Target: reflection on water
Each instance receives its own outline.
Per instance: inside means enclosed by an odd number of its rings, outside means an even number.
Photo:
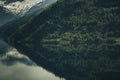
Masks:
[[[3,64],[8,65],[10,66],[15,64],[18,63],[22,63],[27,65],[31,65],[29,66],[34,65],[36,64],[30,60],[27,56],[23,55],[20,54],[16,49],[12,48],[11,48],[7,50],[5,54],[3,54],[0,58],[0,60]]]
[[[54,75],[53,73],[49,72],[41,67],[38,66],[27,57],[27,56],[19,54],[19,52],[15,49],[13,48],[12,50],[12,48],[6,52],[6,54],[1,55],[0,58],[0,80],[65,80],[64,78],[60,78]]]
[[[1,67],[0,72],[1,72],[0,75],[0,80],[65,80],[63,79],[59,79],[61,78],[57,77],[51,73],[49,72],[48,72],[42,68],[41,67],[33,66],[28,66],[24,64],[20,63],[18,63],[14,65],[10,66],[4,65],[0,62],[0,69]]]
[[[12,47],[9,46],[9,45],[2,40],[0,40],[0,54],[6,53],[5,52],[6,50]]]

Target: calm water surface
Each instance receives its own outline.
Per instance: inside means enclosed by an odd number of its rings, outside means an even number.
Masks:
[[[38,66],[26,56],[21,54],[15,49],[6,44],[5,42],[1,40],[0,43],[0,48],[1,52],[5,52],[4,53],[0,53],[0,80],[66,80],[63,78],[61,78],[50,72],[46,70],[40,66]]]

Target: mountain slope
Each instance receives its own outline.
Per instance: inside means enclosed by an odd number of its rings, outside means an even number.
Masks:
[[[3,0],[1,1],[0,2],[0,26],[2,26],[6,23],[10,21],[14,20],[26,15],[29,15],[39,10],[39,8],[40,10],[42,6],[40,5],[44,5],[41,3],[48,1],[46,0],[45,1],[39,0],[33,0],[35,1],[31,0]]]
[[[43,1],[41,0],[33,0],[35,1],[31,0],[12,0],[8,1],[10,0],[7,0],[3,1],[0,2],[4,3],[0,5],[1,6],[3,6],[6,10],[6,12],[10,12],[14,14],[15,15],[23,16],[26,12],[27,12],[34,6],[41,3]]]
[[[98,80],[114,80],[115,78],[120,79],[119,75],[120,75],[120,43],[120,7],[119,5],[120,1],[118,0],[60,0],[56,2],[56,3],[44,10],[39,14],[25,24],[19,26],[18,29],[11,34],[8,39],[8,42],[17,48],[21,51],[28,55],[32,58],[33,56],[31,55],[37,55],[38,59],[40,54],[41,55],[45,57],[50,62],[54,63],[54,67],[61,71],[61,76],[63,73],[67,80],[79,80],[84,75],[87,79],[91,80],[95,80],[96,77],[97,79]],[[26,53],[27,48],[33,51],[33,52],[37,54],[29,54],[29,50]],[[68,75],[73,75],[71,76]]]

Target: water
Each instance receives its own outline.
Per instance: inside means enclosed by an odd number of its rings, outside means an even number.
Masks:
[[[4,41],[0,40],[0,50],[3,49],[5,49],[1,51],[6,53],[1,53],[0,56],[0,80],[66,80],[63,78],[61,78],[50,72],[46,70],[40,66],[36,65],[36,63],[35,63],[26,56],[22,54],[21,54],[14,48],[13,48],[6,43]]]
[[[1,72],[0,75],[0,79],[3,80],[63,80],[65,80],[61,78],[61,79],[60,78],[55,76],[55,75],[51,73],[46,71],[46,70],[41,67],[35,66],[29,66],[22,63],[18,63],[11,66],[9,66],[5,65],[0,62],[0,69],[1,67],[0,72]]]
[[[10,48],[12,47],[10,46],[2,40],[0,40],[0,54],[6,53],[4,52]]]

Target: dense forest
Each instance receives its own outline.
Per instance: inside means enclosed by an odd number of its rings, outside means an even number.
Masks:
[[[49,69],[58,75],[64,77],[68,80],[101,80],[119,80],[120,78],[120,0],[58,0],[56,3],[49,6],[45,8],[41,11],[35,16],[30,19],[24,24],[22,24],[15,29],[8,35],[6,31],[6,33],[8,37],[7,40],[8,43],[11,44],[27,55],[31,58],[36,55],[38,60],[39,60],[39,56],[41,56],[54,66],[54,68]],[[48,64],[43,61],[44,65]],[[39,63],[36,59],[32,59],[35,60]]]

